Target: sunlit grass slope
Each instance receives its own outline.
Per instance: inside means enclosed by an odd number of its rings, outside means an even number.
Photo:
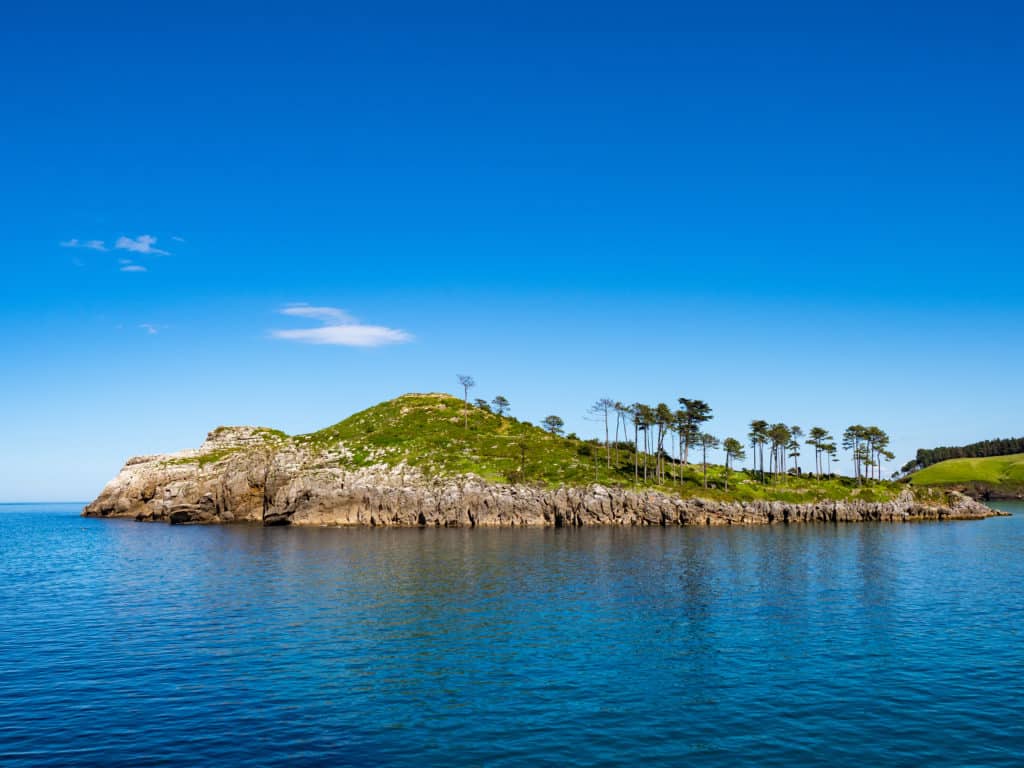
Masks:
[[[1014,487],[1024,488],[1024,454],[978,458],[951,459],[930,466],[913,474],[910,481],[915,485],[924,486],[982,484],[995,488]]]
[[[328,449],[342,444],[351,455],[341,461],[352,466],[405,463],[433,475],[477,474],[490,481],[537,483],[550,486],[598,483],[641,489],[648,488],[676,494],[738,500],[775,499],[790,501],[860,498],[867,500],[889,500],[898,494],[902,486],[889,482],[875,483],[859,488],[848,477],[817,481],[812,477],[785,477],[762,485],[751,473],[733,470],[729,478],[729,491],[725,490],[725,468],[709,464],[707,490],[703,486],[703,472],[700,463],[681,468],[669,462],[665,482],[642,482],[644,454],[637,456],[624,444],[612,452],[612,465],[608,467],[604,444],[553,435],[530,423],[497,415],[472,405],[467,408],[459,398],[443,394],[410,394],[370,407],[326,429],[293,438],[301,444]],[[655,457],[646,455],[649,478],[653,478]],[[640,465],[641,482],[634,481],[634,461]]]

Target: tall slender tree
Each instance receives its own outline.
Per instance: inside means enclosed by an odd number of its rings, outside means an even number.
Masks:
[[[851,425],[844,432],[842,436],[842,447],[851,452],[854,464],[855,477],[858,485],[862,483],[862,476],[864,465],[865,454],[861,446],[865,442],[867,435],[867,428],[862,425]]]
[[[800,426],[793,425],[789,427],[791,433],[791,437],[787,447],[788,454],[789,458],[793,459],[793,469],[799,474],[800,470],[799,466],[800,450],[800,439],[805,435]]]
[[[708,450],[714,449],[719,447],[719,440],[711,434],[705,433],[701,433],[698,438],[698,443],[702,450],[703,478],[703,487],[707,489],[707,454]]]
[[[683,442],[683,463],[688,465],[688,454],[690,446],[696,443],[703,424],[713,418],[712,408],[702,400],[681,397],[677,400],[681,406],[683,429],[679,431]]]
[[[472,376],[463,374],[457,375],[459,383],[464,388],[464,427],[468,430],[468,393],[471,388],[475,387],[476,383]]]
[[[665,454],[664,447],[664,442],[667,435],[672,428],[673,418],[673,412],[666,403],[660,403],[654,408],[653,417],[657,429],[656,452],[656,469],[659,482],[664,482],[665,476],[664,458]]]
[[[491,402],[495,413],[500,416],[504,416],[508,412],[510,405],[509,401],[502,395],[497,395]]]
[[[816,478],[820,479],[823,470],[822,461],[822,457],[825,445],[832,439],[828,431],[821,427],[815,426],[809,432],[806,444],[811,445],[815,450],[815,468]]]
[[[645,484],[648,480],[648,459],[650,452],[650,428],[653,422],[653,410],[650,406],[643,404],[638,404],[636,417],[638,421],[638,426],[644,437],[643,456],[643,477]]]
[[[611,467],[611,450],[609,434],[609,417],[611,412],[615,406],[615,402],[608,398],[600,398],[589,408],[589,413],[603,421],[605,434],[606,461],[609,468]]]
[[[615,444],[615,462],[617,469],[621,468],[619,457],[619,436],[620,422],[622,427],[624,441],[628,436],[628,421],[629,407],[620,402],[616,401],[614,408],[616,416]]]
[[[834,461],[838,461],[838,445],[833,441],[822,446],[824,452],[827,458],[828,476],[831,480],[832,475],[831,464]]]
[[[724,440],[722,444],[726,455],[724,483],[725,490],[728,490],[728,483],[732,466],[732,462],[745,460],[746,456],[743,445],[740,441],[735,438],[729,437]]]
[[[764,452],[764,447],[768,441],[768,433],[769,425],[767,421],[763,420],[755,420],[750,423],[750,430],[747,437],[754,452],[754,470],[758,472],[758,456],[760,456],[760,482],[765,483]]]
[[[639,482],[639,435],[641,416],[641,409],[642,407],[640,403],[633,403],[628,410],[628,416],[633,426],[634,436],[634,482]]]
[[[871,462],[871,466],[877,468],[877,479],[881,480],[882,457],[887,451],[890,440],[889,435],[877,426],[870,426],[864,429],[863,439],[868,445]]]
[[[785,470],[785,450],[791,438],[791,432],[788,426],[782,423],[777,423],[772,425],[768,428],[767,435],[771,445],[771,468],[774,477],[777,483],[781,475]]]

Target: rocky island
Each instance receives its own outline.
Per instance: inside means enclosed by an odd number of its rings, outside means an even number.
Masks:
[[[611,446],[560,436],[444,394],[411,394],[372,407],[320,432],[297,436],[259,427],[221,427],[211,432],[199,449],[132,458],[82,514],[169,523],[250,523],[264,525],[411,526],[476,526],[707,525],[977,519],[1002,514],[960,493],[885,482],[855,487],[848,478],[785,477],[769,485],[745,473],[712,466],[709,477],[679,462],[676,474],[656,484],[635,482],[640,458],[622,444]]]

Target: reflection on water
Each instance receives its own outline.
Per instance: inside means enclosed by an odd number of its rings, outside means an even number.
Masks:
[[[859,764],[1020,765],[1024,753],[1020,582],[1024,576],[1024,516],[983,522],[697,529],[483,530],[358,530],[236,527],[186,528],[76,518],[74,509],[51,506],[0,510],[0,761],[6,765],[130,760],[137,755],[180,765],[204,760],[268,766],[329,755],[331,764],[515,764],[533,761],[729,765]]]

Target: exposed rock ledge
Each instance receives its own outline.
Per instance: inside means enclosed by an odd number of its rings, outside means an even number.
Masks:
[[[84,511],[84,516],[130,518],[179,524],[246,522],[266,525],[461,526],[719,525],[749,524],[979,519],[1002,514],[958,493],[944,494],[943,503],[921,504],[908,489],[892,502],[878,503],[858,501],[795,504],[780,502],[724,502],[693,498],[685,499],[657,492],[637,492],[598,485],[553,489],[489,483],[473,475],[450,478],[427,478],[413,468],[377,466],[352,470],[340,467],[337,452],[313,454],[289,441],[262,446],[248,444],[248,434],[236,446],[220,430],[197,451],[129,459],[120,473]]]

